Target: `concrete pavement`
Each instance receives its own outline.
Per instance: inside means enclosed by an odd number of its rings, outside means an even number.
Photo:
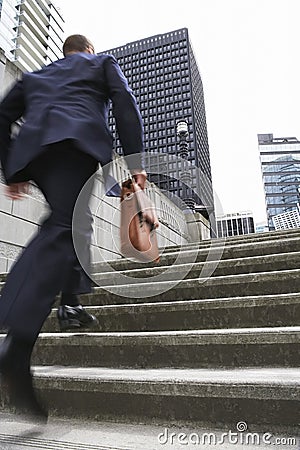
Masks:
[[[246,425],[241,422],[236,430],[215,430],[191,427],[150,424],[136,424],[105,422],[96,422],[77,420],[71,420],[51,417],[47,425],[43,427],[37,426],[12,414],[0,413],[0,450],[25,450],[31,448],[37,450],[164,450],[195,449],[210,450],[214,449],[221,450],[268,450],[272,448],[278,450],[300,450],[300,438],[292,435],[276,435],[266,430],[259,433],[249,430],[242,431]]]

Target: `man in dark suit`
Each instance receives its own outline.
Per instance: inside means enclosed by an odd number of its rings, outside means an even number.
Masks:
[[[88,260],[90,224],[86,218],[87,227],[81,225],[75,230],[82,252],[79,258],[75,251],[72,236],[72,219],[76,201],[80,192],[83,206],[82,214],[87,214],[86,209],[93,185],[93,176],[99,163],[103,166],[110,162],[112,157],[112,141],[107,122],[108,106],[111,99],[118,132],[129,170],[143,189],[147,176],[144,169],[142,120],[135,99],[115,58],[110,55],[95,55],[93,46],[87,38],[81,35],[72,35],[66,39],[63,49],[65,57],[33,73],[25,73],[1,102],[0,107],[0,158],[7,186],[7,195],[13,200],[21,198],[27,191],[29,180],[33,180],[41,190],[50,207],[51,212],[11,270],[1,294],[0,303],[0,325],[9,331],[0,348],[0,371],[2,380],[6,385],[11,402],[20,410],[26,411],[37,419],[46,420],[47,414],[38,402],[33,389],[30,362],[32,350],[43,324],[50,312],[56,296],[60,291],[74,295],[91,291],[91,281],[83,270],[74,270],[78,265],[78,259]],[[21,116],[25,121],[16,140],[11,141],[11,126]]]

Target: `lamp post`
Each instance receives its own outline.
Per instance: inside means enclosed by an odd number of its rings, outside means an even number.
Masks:
[[[179,149],[177,153],[180,158],[181,162],[180,180],[182,184],[182,199],[186,206],[189,211],[194,209],[195,204],[194,200],[190,194],[188,186],[190,186],[192,181],[191,173],[188,167],[188,144],[187,140],[188,134],[188,124],[186,120],[182,120],[177,123],[176,131],[179,138]]]

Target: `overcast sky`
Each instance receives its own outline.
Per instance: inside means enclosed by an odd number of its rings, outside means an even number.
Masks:
[[[300,141],[300,66],[299,62],[300,32],[300,0],[153,0],[149,1],[135,0],[86,0],[82,3],[71,0],[56,0],[65,20],[65,35],[77,33],[84,34],[92,40],[97,52],[122,45],[129,42],[180,28],[187,27],[203,81],[214,190],[220,201],[224,214],[252,210],[256,222],[266,221],[266,214],[257,140],[257,133],[273,133],[275,137],[297,137]]]

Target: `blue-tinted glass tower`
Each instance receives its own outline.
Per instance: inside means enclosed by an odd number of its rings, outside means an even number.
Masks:
[[[281,138],[273,138],[273,134],[258,134],[258,140],[262,172],[265,194],[268,223],[270,231],[275,229],[273,217],[285,213],[298,210],[300,181],[300,142],[295,137]]]

